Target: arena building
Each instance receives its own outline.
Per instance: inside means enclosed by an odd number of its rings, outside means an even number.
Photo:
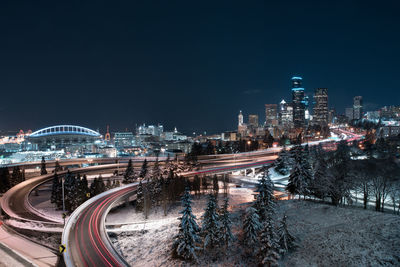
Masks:
[[[68,152],[80,152],[84,151],[91,150],[95,142],[101,139],[101,134],[98,132],[84,127],[71,125],[58,125],[41,129],[34,132],[28,137],[28,141],[36,145],[38,150],[58,150],[63,149]]]

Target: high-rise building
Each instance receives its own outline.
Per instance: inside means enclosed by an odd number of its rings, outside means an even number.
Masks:
[[[269,127],[274,127],[278,125],[277,107],[277,104],[265,104],[266,126]]]
[[[345,115],[348,119],[350,121],[354,119],[354,109],[352,108],[346,108],[345,111]]]
[[[363,115],[363,105],[362,96],[355,96],[353,99],[353,111],[354,113],[353,118],[357,120],[361,119]]]
[[[294,127],[297,128],[304,128],[305,126],[305,114],[306,102],[304,89],[302,86],[302,78],[300,77],[292,77],[292,99],[293,115],[293,119]]]
[[[256,128],[258,127],[259,123],[258,115],[252,114],[250,114],[249,117],[249,121],[248,123],[249,127]]]
[[[240,112],[238,116],[238,126],[242,126],[243,124],[243,115],[241,109]]]
[[[280,105],[279,112],[279,125],[280,125],[287,128],[291,128],[293,124],[293,107],[284,100],[282,100],[279,105]]]
[[[328,89],[326,88],[317,88],[314,95],[315,104],[314,109],[314,114],[313,118],[314,124],[318,125],[323,126],[328,124],[329,117],[328,100]]]
[[[239,135],[244,136],[246,135],[247,127],[248,126],[244,123],[243,119],[243,115],[241,110],[238,116],[238,131],[237,131]]]

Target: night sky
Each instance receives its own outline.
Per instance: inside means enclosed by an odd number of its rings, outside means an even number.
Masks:
[[[159,1],[92,1],[47,1],[0,1],[0,130],[34,129],[52,125],[67,123],[85,126],[103,131],[108,123],[112,131],[133,129],[135,124],[146,122],[151,124],[162,123],[167,130],[176,127],[186,133],[205,131],[211,133],[236,129],[238,110],[243,109],[246,122],[248,113],[256,113],[264,120],[264,103],[277,103],[283,98],[290,100],[290,78],[294,75],[302,75],[304,87],[310,96],[317,86],[329,88],[330,105],[342,114],[345,107],[351,105],[353,95],[363,95],[366,109],[374,109],[383,105],[400,104],[399,76],[400,70],[400,1]]]

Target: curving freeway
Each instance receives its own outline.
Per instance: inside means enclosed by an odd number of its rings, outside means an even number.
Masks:
[[[64,254],[64,259],[66,266],[130,266],[118,253],[112,245],[107,235],[105,228],[105,218],[109,210],[118,202],[127,197],[136,193],[138,183],[134,183],[123,187],[114,189],[103,193],[87,201],[73,212],[66,225],[62,237],[62,244],[66,245],[66,250]]]
[[[64,229],[62,237],[62,242],[66,247],[66,251],[64,255],[65,266],[129,266],[122,256],[120,256],[113,246],[108,238],[105,228],[105,218],[109,210],[118,202],[127,197],[136,193],[138,183],[134,183],[123,187],[107,191],[96,197],[87,201],[76,210],[70,217]],[[198,171],[189,172],[182,175],[189,177],[198,174],[203,174],[227,172],[271,164],[273,160],[269,159],[249,163],[235,164],[229,166],[215,167]]]

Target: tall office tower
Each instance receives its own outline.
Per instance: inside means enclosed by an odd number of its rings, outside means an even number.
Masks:
[[[278,125],[277,108],[277,104],[265,104],[266,126],[269,127],[273,127]]]
[[[241,109],[240,112],[238,116],[238,126],[242,126],[243,124],[243,115]]]
[[[293,123],[293,109],[291,105],[285,102],[287,101],[283,100],[282,100],[279,105],[280,105],[279,116],[279,124],[284,127],[291,128]]]
[[[237,133],[242,136],[245,136],[247,131],[247,126],[244,122],[243,119],[243,115],[241,110],[238,116],[238,128]]]
[[[354,119],[358,120],[362,118],[363,114],[363,109],[362,96],[355,96],[353,99],[353,108],[354,116],[353,114]]]
[[[352,108],[346,108],[345,111],[345,115],[348,119],[350,121],[354,119],[354,109]]]
[[[314,99],[315,100],[314,113],[313,120],[317,126],[318,125],[323,126],[328,124],[329,117],[328,100],[328,89],[326,88],[318,88],[315,90]]]
[[[304,89],[302,86],[302,78],[300,77],[292,77],[292,99],[293,115],[293,119],[294,127],[297,128],[304,128],[305,126],[305,112],[306,102]]]
[[[249,121],[248,123],[249,127],[256,128],[258,127],[259,123],[258,119],[258,115],[251,114],[250,116],[249,114]]]

